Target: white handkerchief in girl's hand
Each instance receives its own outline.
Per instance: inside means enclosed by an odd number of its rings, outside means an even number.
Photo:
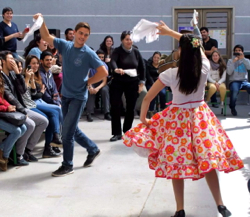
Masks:
[[[125,74],[129,75],[131,77],[136,77],[137,75],[137,70],[135,69],[125,69],[127,70],[123,70]]]
[[[141,19],[135,27],[133,28],[131,36],[131,40],[134,42],[138,42],[146,37],[146,43],[150,43],[158,39],[159,37],[159,35],[157,34],[159,31],[160,30],[156,29],[157,25],[156,23],[148,21],[149,20]]]
[[[31,27],[29,31],[25,36],[22,41],[23,41],[23,43],[26,41],[29,36],[33,35],[36,30],[40,29],[41,25],[42,27],[43,22],[43,18],[40,16],[36,19],[38,20],[34,20],[33,18],[33,22],[35,22],[32,27]]]

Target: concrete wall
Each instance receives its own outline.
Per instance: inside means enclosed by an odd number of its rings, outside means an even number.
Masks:
[[[130,0],[123,1],[119,0],[30,0],[12,0],[6,1],[0,0],[0,9],[6,6],[10,6],[14,11],[14,16],[13,20],[18,26],[20,31],[24,28],[26,23],[32,23],[32,15],[40,11],[44,16],[47,24],[49,28],[61,29],[61,38],[64,38],[64,30],[69,27],[74,28],[77,23],[81,21],[86,21],[92,26],[91,35],[87,44],[97,50],[100,44],[105,36],[109,34],[114,36],[115,46],[119,46],[120,42],[119,36],[123,30],[131,30],[142,17],[151,21],[155,21],[164,20],[171,28],[173,25],[173,7],[190,7],[196,8],[201,7],[208,8],[222,6],[234,7],[235,16],[233,20],[235,23],[234,40],[234,44],[243,44],[246,51],[250,51],[250,43],[247,43],[250,35],[250,24],[249,7],[245,7],[249,4],[249,0],[241,0],[239,5],[233,0],[212,0],[208,1],[196,0]],[[141,51],[144,58],[150,57],[154,51],[159,50],[163,52],[168,53],[173,49],[173,42],[171,38],[167,37],[160,37],[159,41],[149,44],[142,41],[136,44]],[[26,43],[18,42],[18,53],[23,55],[23,49],[28,45],[29,39]]]

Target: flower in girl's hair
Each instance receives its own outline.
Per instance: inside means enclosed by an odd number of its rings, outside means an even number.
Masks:
[[[196,48],[200,46],[199,40],[197,38],[193,38],[191,42],[191,43],[193,46],[193,48]]]

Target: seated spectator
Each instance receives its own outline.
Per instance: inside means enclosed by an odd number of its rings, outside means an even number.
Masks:
[[[45,50],[47,49],[48,43],[43,40],[40,35],[41,34],[36,34],[35,37],[24,50],[25,51],[23,56],[26,58],[29,55],[34,55],[38,57],[38,59],[40,59],[41,53]]]
[[[40,62],[41,62],[39,70],[39,72],[42,78],[42,81],[45,86],[46,90],[44,94],[43,95],[42,99],[46,102],[50,104],[54,104],[60,106],[61,106],[61,99],[58,92],[53,76],[50,69],[51,69],[52,66],[53,54],[47,51],[43,51],[43,52],[41,55]]]
[[[41,99],[45,91],[45,86],[43,85],[41,77],[38,71],[39,67],[39,59],[33,55],[29,55],[26,59],[25,65],[30,67],[30,69],[26,67],[24,71],[25,71],[25,83],[28,90],[22,95],[24,103],[28,109],[30,109],[42,115],[49,120],[49,124],[46,130],[45,135],[45,145],[43,153],[43,158],[58,157],[60,152],[58,147],[62,147],[62,142],[60,134],[60,118],[61,108],[56,105],[52,105],[48,104]],[[52,145],[56,147],[52,149]]]
[[[250,60],[245,58],[244,53],[244,49],[242,45],[236,45],[233,50],[234,52],[234,58],[228,60],[227,67],[227,73],[229,76],[229,80],[230,98],[230,102],[229,106],[231,110],[231,112],[233,116],[237,116],[237,112],[235,108],[236,104],[237,96],[239,92],[239,90],[247,90],[248,94],[250,94],[250,84],[248,81],[248,71],[246,70],[250,70]]]
[[[17,165],[24,166],[29,164],[23,157],[24,151],[28,156],[30,161],[37,161],[37,158],[31,154],[35,146],[39,140],[41,135],[48,125],[48,120],[41,115],[29,109],[27,109],[23,101],[22,96],[27,90],[23,76],[20,74],[17,66],[11,52],[9,51],[2,51],[0,55],[2,58],[2,62],[3,66],[2,73],[4,84],[4,96],[7,101],[12,105],[16,106],[16,110],[28,116],[25,123],[27,130],[23,135],[23,136],[18,139],[16,143],[17,161]]]
[[[67,28],[65,31],[65,37],[66,41],[72,41],[73,43],[74,37],[74,30],[71,28]]]
[[[146,69],[146,86],[148,90],[150,89],[154,82],[158,79],[159,75],[158,70],[159,65],[159,61],[161,57],[161,53],[157,51],[153,53],[152,60],[151,62],[149,58],[149,61],[147,62]],[[157,97],[159,97],[160,103],[160,109],[163,110],[165,109],[166,105],[166,88],[163,88],[155,98],[151,101],[148,113],[148,118],[151,118],[153,115],[155,111],[155,106]]]
[[[92,122],[93,120],[91,114],[94,114],[95,98],[97,93],[100,91],[102,99],[104,114],[104,119],[111,121],[110,110],[110,102],[109,91],[109,87],[107,84],[107,77],[100,82],[93,84],[88,88],[88,100],[86,106],[87,117],[87,121]],[[101,60],[104,61],[104,52],[101,50],[97,50],[97,52],[96,53]],[[96,72],[96,70],[94,69],[90,69],[89,73],[89,77],[93,77]],[[108,72],[108,66],[104,63],[105,66]]]
[[[1,129],[8,133],[7,137],[4,139],[0,145],[0,170],[5,171],[7,170],[8,159],[11,151],[17,140],[19,138],[26,132],[27,128],[24,124],[18,127],[2,119],[0,119],[0,129]],[[9,104],[4,98],[4,85],[3,80],[1,72],[0,75],[0,112],[12,112],[16,111],[16,107],[12,105]],[[0,57],[0,72],[2,71],[2,60]]]
[[[53,75],[54,80],[56,84],[58,92],[61,92],[62,78],[63,78],[62,69],[62,58],[60,54],[59,54],[57,50],[54,46],[54,45],[49,44],[47,50],[48,51],[52,53],[53,57],[52,61],[52,65],[51,69],[50,69]]]
[[[206,102],[209,102],[212,95],[216,93],[216,91],[220,92],[221,108],[225,107],[224,106],[224,102],[226,91],[226,87],[225,83],[226,79],[226,65],[223,59],[218,51],[214,51],[211,55],[211,59],[210,62],[211,68],[208,75],[208,84],[207,82],[208,89],[208,93],[206,98]]]
[[[15,61],[18,67],[19,73],[21,73],[22,75],[23,67],[23,62],[17,59],[15,59]]]

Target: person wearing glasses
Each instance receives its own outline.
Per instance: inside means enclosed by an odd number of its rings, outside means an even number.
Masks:
[[[113,79],[110,86],[111,119],[112,131],[113,136],[110,140],[111,142],[119,140],[122,138],[121,120],[121,116],[122,96],[124,92],[126,100],[126,111],[123,126],[123,133],[127,132],[131,127],[134,119],[134,111],[137,99],[139,94],[142,90],[145,84],[145,68],[144,61],[138,49],[132,46],[133,43],[130,37],[131,33],[130,31],[124,31],[121,35],[121,45],[113,50],[111,58],[111,64],[113,71]]]

